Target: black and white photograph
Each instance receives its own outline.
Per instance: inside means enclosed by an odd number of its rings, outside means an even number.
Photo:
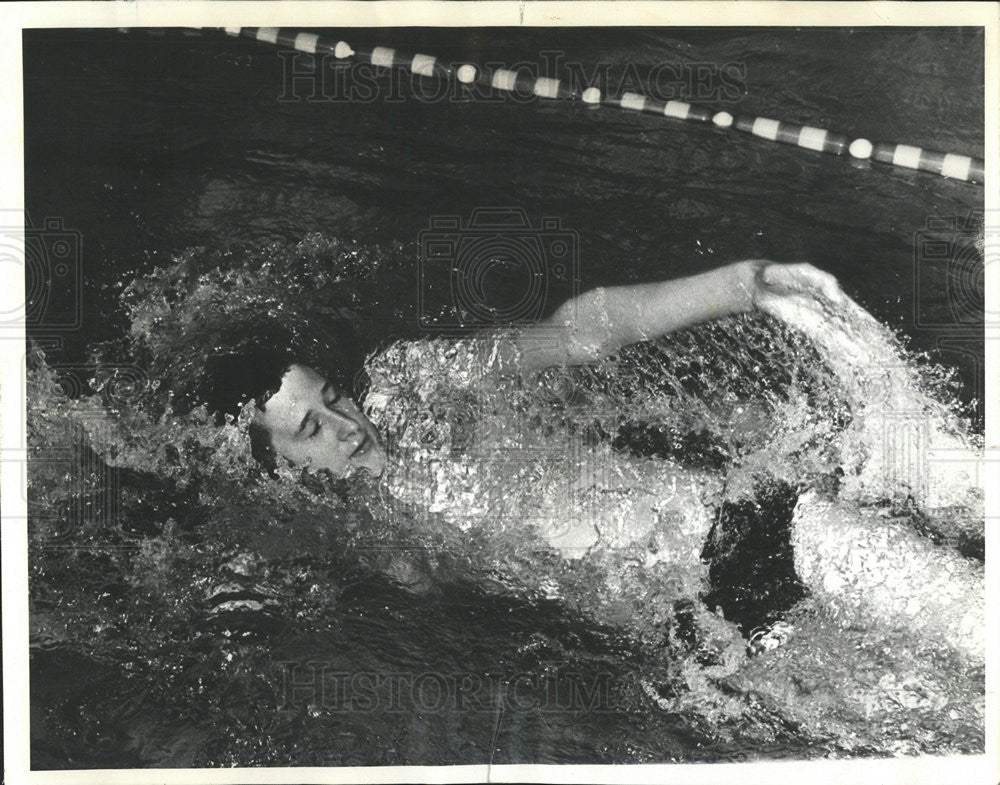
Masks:
[[[985,577],[997,506],[996,421],[1000,207],[997,200],[998,4],[757,3],[138,3],[11,3],[4,36],[5,184],[2,216],[4,756],[8,782],[761,782],[800,781],[997,782],[995,625]]]

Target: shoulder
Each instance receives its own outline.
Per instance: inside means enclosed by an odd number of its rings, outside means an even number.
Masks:
[[[433,388],[457,388],[473,386],[488,379],[515,375],[519,366],[516,345],[506,333],[492,332],[487,334],[459,338],[443,336],[412,340],[397,340],[369,356],[366,366],[372,389],[396,388],[418,386],[428,392]]]

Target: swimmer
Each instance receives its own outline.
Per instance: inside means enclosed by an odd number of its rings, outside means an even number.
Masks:
[[[403,397],[417,397],[428,412],[436,388],[483,384],[485,373],[528,380],[549,368],[594,363],[635,342],[652,340],[689,326],[757,308],[778,317],[805,309],[824,314],[851,304],[834,277],[810,265],[746,260],[694,276],[662,282],[595,289],[567,302],[545,321],[498,337],[485,358],[460,339],[431,349],[423,342],[397,342],[366,363],[373,382],[361,408],[343,389],[309,363],[271,346],[274,362],[243,361],[243,398],[256,401],[250,436],[255,458],[272,469],[279,458],[295,466],[342,478],[361,471],[386,480],[389,492],[439,514],[465,530],[477,512],[485,515],[506,501],[505,495],[480,499],[482,464],[466,462],[448,450],[424,449],[427,433],[408,420],[416,409],[399,404]],[[938,623],[948,605],[919,590],[921,586],[936,586],[940,598],[943,576],[931,575],[940,561],[913,532],[893,535],[893,555],[873,551],[886,544],[874,533],[878,525],[830,505],[818,507],[813,494],[801,499],[795,518],[796,565],[803,582],[837,609],[846,603],[885,622],[919,626],[926,617],[928,634],[940,634],[972,657],[981,656],[982,632],[976,602],[982,580],[973,567],[970,579],[957,559],[948,560],[948,574],[965,576],[953,584],[955,604],[972,604],[972,612],[959,611],[953,624]],[[531,517],[537,535],[566,559],[577,559],[597,549],[656,541],[647,564],[680,563],[693,575],[705,574],[699,554],[715,517],[705,500],[719,480],[670,462],[632,462],[621,455],[614,473],[617,486],[599,484],[593,476],[566,477],[566,489],[599,488],[589,497],[608,497],[611,503],[582,512],[565,501],[580,495],[553,493],[551,486],[537,496],[535,513]],[[849,565],[900,561],[923,566],[907,572],[908,596],[902,583],[878,582],[883,596],[868,591],[869,570],[860,575]],[[401,453],[390,455],[386,443]]]
[[[593,363],[632,343],[657,338],[688,326],[769,305],[776,299],[810,297],[839,302],[845,297],[834,277],[808,264],[777,264],[750,259],[690,277],[662,282],[595,289],[571,300],[540,324],[528,326],[499,346],[498,362],[525,378],[551,367]],[[354,401],[316,369],[290,358],[277,376],[274,368],[256,367],[262,378],[254,380],[252,394],[257,406],[252,435],[256,457],[269,464],[277,454],[293,465],[326,472],[341,478],[361,469],[378,476],[386,469],[387,457],[379,432]]]
[[[691,578],[690,591],[695,594],[707,568],[699,554],[715,518],[704,497],[719,492],[719,477],[668,461],[635,460],[620,454],[580,462],[578,450],[568,449],[565,464],[540,468],[524,455],[502,484],[491,482],[489,466],[447,447],[441,431],[448,427],[433,413],[436,391],[454,398],[462,388],[485,384],[501,387],[515,377],[528,384],[547,368],[593,363],[634,342],[651,340],[687,326],[760,307],[789,297],[819,297],[837,301],[843,296],[835,278],[807,264],[784,265],[749,259],[690,277],[663,282],[594,289],[562,305],[548,320],[484,340],[397,341],[365,363],[372,383],[361,408],[332,377],[339,371],[326,358],[303,356],[274,333],[261,339],[254,354],[235,355],[216,363],[205,397],[211,409],[236,414],[237,402],[255,401],[250,437],[254,456],[271,471],[279,462],[340,478],[364,471],[380,479],[391,497],[440,516],[463,531],[503,509],[507,521],[530,521],[530,533],[571,561],[601,548],[607,551],[653,541],[647,564],[668,563]],[[517,467],[527,475],[539,468],[547,481],[517,476]],[[611,461],[615,471],[601,472]]]

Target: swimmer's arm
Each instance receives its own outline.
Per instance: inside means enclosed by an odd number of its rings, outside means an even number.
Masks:
[[[752,291],[757,270],[765,263],[754,260],[733,264],[693,276],[661,282],[600,288],[585,293],[566,302],[548,319],[535,326],[522,330],[518,339],[522,372],[538,371],[550,366],[584,364],[609,356],[624,346],[644,340],[650,340],[694,324],[749,310],[753,304]]]
[[[763,260],[745,260],[689,277],[660,282],[600,288],[585,293],[565,303],[547,320],[521,331],[517,340],[521,372],[535,372],[550,366],[584,364],[599,360],[632,343],[653,339],[689,326],[749,310],[771,298],[798,295],[837,297],[841,294],[835,278],[807,264],[776,264]]]

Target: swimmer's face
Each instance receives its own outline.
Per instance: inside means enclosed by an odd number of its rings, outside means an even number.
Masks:
[[[337,477],[345,477],[362,467],[377,476],[385,469],[386,457],[374,427],[353,402],[317,372],[305,366],[292,364],[284,375],[279,389],[256,414],[254,421],[268,433],[275,452],[297,466],[303,466],[313,470],[326,469]]]

